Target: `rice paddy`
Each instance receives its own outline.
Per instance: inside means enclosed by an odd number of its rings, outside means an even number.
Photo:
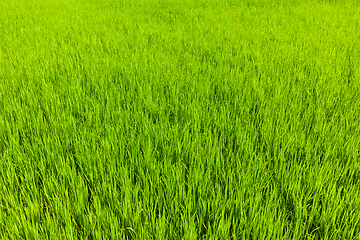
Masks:
[[[0,239],[292,239],[360,239],[360,30],[359,5],[358,1],[234,0],[121,0],[17,0],[1,0],[0,8]]]

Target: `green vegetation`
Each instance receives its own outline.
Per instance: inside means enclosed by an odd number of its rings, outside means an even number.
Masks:
[[[136,0],[0,0],[0,239],[286,239],[360,239],[360,22],[358,1],[274,0]]]

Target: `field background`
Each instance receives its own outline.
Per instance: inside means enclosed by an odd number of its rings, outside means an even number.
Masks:
[[[360,1],[270,0],[135,0],[0,0],[0,239],[304,239],[360,239]]]

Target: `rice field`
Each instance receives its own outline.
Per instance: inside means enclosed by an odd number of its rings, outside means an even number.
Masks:
[[[360,2],[348,0],[282,0],[31,0],[0,0],[0,239],[272,239],[360,239]]]

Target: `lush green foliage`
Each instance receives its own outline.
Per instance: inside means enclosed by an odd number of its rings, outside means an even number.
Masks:
[[[237,0],[162,0],[122,0],[0,0],[0,238],[6,239],[165,239],[360,239],[360,164],[359,159],[360,137],[360,7],[355,1]]]

